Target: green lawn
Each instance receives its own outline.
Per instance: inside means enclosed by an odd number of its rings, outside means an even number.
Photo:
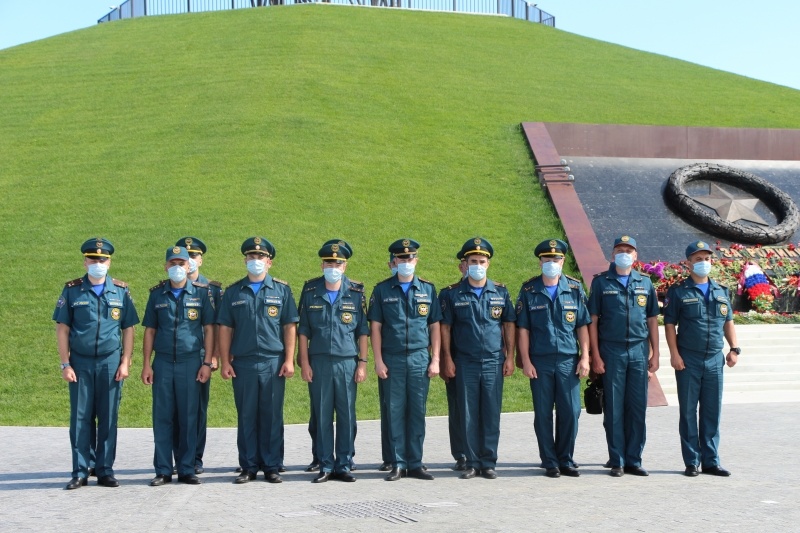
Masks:
[[[88,237],[100,234],[116,244],[112,275],[129,282],[141,313],[150,287],[163,277],[163,250],[184,233],[199,236],[210,246],[203,273],[228,284],[245,274],[238,246],[249,235],[267,236],[278,249],[272,274],[288,280],[297,292],[305,279],[318,275],[317,248],[330,237],[346,238],[356,250],[347,274],[371,287],[386,275],[386,247],[393,240],[407,235],[422,242],[419,273],[442,287],[457,278],[455,253],[466,238],[479,234],[491,240],[497,253],[489,275],[516,291],[522,281],[537,273],[531,254],[536,242],[564,232],[533,176],[533,165],[518,123],[534,120],[671,125],[798,128],[800,123],[798,91],[596,41],[538,25],[504,18],[313,5],[146,18],[115,22],[0,51],[0,192],[5,200],[0,216],[0,296],[0,425],[62,425],[68,423],[67,386],[60,380],[51,313],[63,283],[82,274],[79,246]],[[150,393],[137,379],[141,368],[141,334],[139,330],[132,377],[125,386],[121,423],[126,426],[150,426]],[[235,425],[231,387],[215,374],[210,418],[213,425]],[[287,422],[304,421],[308,411],[306,385],[295,377],[287,390]],[[519,373],[506,383],[505,410],[530,409],[530,393]],[[377,418],[376,377],[371,374],[359,395],[359,418]],[[445,413],[444,385],[437,380],[431,389],[430,414]]]

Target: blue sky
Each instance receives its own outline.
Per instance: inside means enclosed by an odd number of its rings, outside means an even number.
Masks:
[[[764,0],[760,2],[737,0],[540,0],[539,7],[555,15],[557,28],[573,33],[668,56],[774,83],[800,89],[800,33],[795,28],[800,17],[800,0]],[[0,0],[0,49],[93,25],[113,6],[123,0]]]

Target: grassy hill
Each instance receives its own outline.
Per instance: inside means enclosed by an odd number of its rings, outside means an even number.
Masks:
[[[288,280],[297,292],[303,280],[319,274],[316,250],[329,237],[347,238],[356,251],[347,273],[370,287],[385,276],[386,247],[394,239],[409,235],[422,243],[419,273],[443,287],[457,278],[455,254],[465,239],[478,233],[493,242],[497,253],[489,276],[507,283],[515,295],[520,283],[537,272],[531,253],[537,241],[563,233],[536,181],[519,122],[532,120],[701,126],[800,127],[800,92],[506,18],[311,5],[306,6],[144,18],[111,23],[0,51],[0,193],[5,200],[0,216],[0,323],[0,424],[60,425],[68,422],[67,387],[59,378],[51,313],[63,283],[82,274],[80,242],[99,233],[117,245],[111,274],[128,282],[142,314],[149,288],[163,277],[163,250],[183,234],[199,235],[210,247],[203,273],[228,284],[245,274],[238,246],[245,237],[261,233],[278,248],[272,274]],[[129,426],[150,425],[150,392],[137,380],[141,367],[141,331],[139,327],[134,366],[124,392],[122,423]],[[211,423],[235,425],[231,387],[215,374]],[[307,416],[306,386],[296,377],[287,390],[287,420],[297,422]],[[530,409],[528,383],[518,375],[507,382],[505,409]],[[377,417],[374,374],[359,394],[359,417]],[[443,385],[437,380],[431,391],[431,414],[444,414]]]

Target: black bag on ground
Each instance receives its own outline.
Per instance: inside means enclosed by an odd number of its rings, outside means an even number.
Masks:
[[[603,376],[599,375],[593,380],[587,381],[587,386],[584,392],[584,403],[587,414],[602,414],[604,405],[604,393],[602,377]]]

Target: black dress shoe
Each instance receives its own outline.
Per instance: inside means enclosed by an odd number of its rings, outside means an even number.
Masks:
[[[720,466],[715,466],[711,467],[702,467],[702,473],[707,474],[718,476],[727,477],[731,475],[731,472],[724,468]]]
[[[204,473],[204,467],[202,466],[195,466],[195,468],[194,470],[196,475],[199,475]]]
[[[336,473],[334,474],[334,478],[340,481],[347,482],[354,482],[357,480],[356,479],[353,475],[348,472],[339,472],[341,473]]]
[[[270,483],[282,483],[283,480],[277,471],[272,471],[270,472],[265,472],[264,475],[265,481],[269,482]]]
[[[610,460],[609,460],[602,466],[605,468],[612,468],[612,465]]]
[[[237,484],[243,484],[256,479],[256,473],[245,470],[242,470],[241,474],[235,478],[234,483]]]
[[[558,468],[553,467],[551,468],[547,468],[545,474],[547,477],[554,478],[558,478],[562,475],[561,474]]]
[[[430,474],[422,467],[417,468],[408,470],[407,473],[407,477],[410,477],[423,480],[434,480],[434,476]]]
[[[454,471],[464,471],[466,468],[466,459],[465,457],[462,457],[458,458],[453,468]]]
[[[695,477],[699,475],[698,467],[695,465],[689,465],[691,466],[687,466],[684,472],[684,475],[690,477]]]
[[[115,477],[106,475],[108,476],[103,476],[98,479],[98,485],[112,488],[119,487],[119,482]]]
[[[83,486],[87,485],[87,478],[79,477],[73,477],[64,489],[68,490],[72,490],[77,489]]]
[[[562,475],[570,477],[579,477],[580,473],[577,469],[573,467],[568,466],[566,467],[559,467],[559,471]]]
[[[350,472],[353,472],[357,470],[357,465],[353,462],[351,460],[350,465]]]
[[[624,475],[624,471],[622,467],[614,466],[612,466],[609,475],[612,477],[621,477]]]
[[[404,470],[396,467],[391,470],[391,471],[384,479],[387,481],[396,481],[400,479],[405,474]]]
[[[236,473],[242,473],[242,469],[241,467],[237,467],[234,471]]]
[[[161,486],[172,481],[172,475],[157,475],[150,481],[150,486]]]
[[[285,473],[287,470],[285,466],[281,464],[278,468],[278,473]]]
[[[644,477],[649,476],[649,472],[640,466],[624,466],[624,473],[638,476],[642,476]]]
[[[92,467],[88,468],[88,477],[95,477],[96,475],[96,473],[95,468],[90,468]]]
[[[481,476],[487,479],[495,479],[497,478],[497,474],[495,470],[491,468],[485,468],[481,470]]]
[[[383,462],[378,469],[379,471],[388,472],[392,470],[392,464],[389,462]]]
[[[331,473],[322,471],[311,481],[314,483],[322,483],[327,482],[330,477],[331,477]]]
[[[185,475],[179,475],[177,478],[178,482],[193,485],[198,485],[203,482],[194,474],[187,474]]]
[[[305,472],[316,472],[320,470],[320,463],[317,461],[313,461],[305,468]]]
[[[460,475],[460,479],[471,479],[475,477],[476,477],[477,473],[478,473],[476,469],[471,467],[466,467],[462,474]]]

